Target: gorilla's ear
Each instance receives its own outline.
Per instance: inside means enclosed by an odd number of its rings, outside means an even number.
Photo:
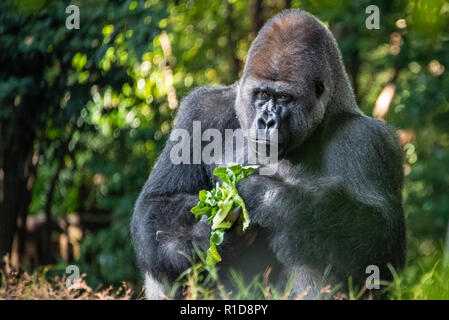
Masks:
[[[323,85],[322,81],[318,80],[315,83],[315,91],[317,98],[320,98],[322,94],[324,91],[324,83]]]

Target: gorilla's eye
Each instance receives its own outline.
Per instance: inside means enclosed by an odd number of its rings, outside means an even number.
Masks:
[[[324,85],[321,81],[317,81],[315,85],[315,89],[316,95],[318,98],[321,96],[324,91]]]
[[[287,94],[280,94],[278,97],[278,99],[285,102],[289,102],[291,100],[291,96]]]

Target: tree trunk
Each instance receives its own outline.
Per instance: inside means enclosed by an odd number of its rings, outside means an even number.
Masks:
[[[262,4],[262,0],[251,0],[250,9],[252,28],[252,32],[256,34],[260,29],[263,25],[264,21]]]
[[[69,146],[71,141],[76,130],[74,127],[74,120],[72,119],[69,124],[69,126],[72,126],[69,136],[63,145],[60,154],[59,162],[55,173],[50,182],[50,187],[47,195],[45,207],[45,225],[44,246],[45,250],[43,254],[42,261],[43,264],[48,264],[53,263],[52,248],[51,238],[53,229],[52,211],[52,207],[54,195],[61,171],[65,168],[64,157],[67,155],[72,156],[75,150],[75,147],[70,153]]]
[[[241,62],[238,58],[236,53],[237,49],[237,40],[235,36],[235,32],[234,31],[236,28],[235,22],[232,16],[233,12],[233,4],[226,0],[226,9],[227,7],[226,19],[229,30],[228,37],[230,42],[230,46],[228,46],[230,51],[231,58],[233,63],[232,62],[233,71],[232,69],[233,78],[233,82],[239,78],[239,73],[241,69]]]
[[[31,194],[34,177],[33,174],[34,170],[32,161],[33,151],[34,132],[24,128],[29,128],[28,123],[28,115],[19,112],[7,123],[0,124],[0,182],[2,185],[2,195],[0,195],[0,258],[11,251],[13,237],[16,230],[17,216],[25,217],[31,200]]]
[[[291,8],[292,2],[292,0],[283,0],[283,5],[285,9],[287,9]]]

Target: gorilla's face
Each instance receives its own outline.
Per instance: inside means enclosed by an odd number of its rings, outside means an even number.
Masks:
[[[257,137],[257,141],[268,143],[273,142],[278,143],[278,148],[280,155],[300,145],[316,126],[323,120],[325,111],[325,106],[322,100],[322,96],[325,90],[323,82],[319,79],[315,79],[311,81],[298,81],[295,86],[287,83],[267,81],[265,80],[249,80],[245,88],[249,99],[246,112],[251,114],[248,125],[250,129],[258,130],[259,134]],[[277,130],[277,141],[273,138],[275,130]]]
[[[330,63],[327,40],[329,36],[327,30],[313,18],[307,15],[299,16],[287,16],[282,20],[275,20],[264,27],[253,43],[249,52],[243,76],[240,81],[235,106],[237,115],[243,129],[262,130],[257,136],[258,143],[272,143],[273,132],[277,132],[279,154],[282,155],[300,146],[312,133],[324,119],[335,81]]]
[[[326,92],[325,81],[321,79],[313,72],[312,76],[308,77],[306,72],[304,77],[292,83],[283,81],[272,81],[254,78],[249,78],[242,80],[236,106],[237,114],[243,129],[249,129],[254,132],[258,130],[259,135],[251,137],[259,143],[278,143],[278,149],[280,156],[301,145],[304,141],[323,120],[325,113],[325,107],[328,101]]]

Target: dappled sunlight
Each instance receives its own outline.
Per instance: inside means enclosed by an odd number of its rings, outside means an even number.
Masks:
[[[449,240],[449,76],[449,2],[442,0],[408,0],[392,4],[386,0],[380,1],[380,29],[365,29],[367,2],[346,0],[282,1],[199,1],[80,1],[81,28],[71,30],[66,27],[66,3],[62,1],[28,0],[2,0],[0,6],[0,39],[2,72],[0,81],[0,254],[11,253],[1,272],[0,299],[119,299],[142,298],[140,277],[131,243],[129,223],[136,199],[168,138],[183,100],[190,91],[202,86],[228,86],[240,79],[250,46],[263,22],[287,6],[304,9],[319,17],[336,37],[357,103],[363,112],[395,128],[403,154],[404,188],[403,197],[407,228],[408,264],[386,287],[387,299],[449,299],[449,270],[447,265]],[[205,277],[201,266],[195,265],[185,272],[177,285],[188,299],[232,298],[288,299],[291,291],[274,289],[269,283],[270,269],[249,284],[235,274],[235,291],[225,290],[214,274]],[[82,270],[82,290],[76,292],[65,287],[65,267],[71,263]],[[334,292],[332,287],[323,287],[321,294],[336,300],[364,298],[365,289]],[[276,204],[279,194],[267,192],[264,199]],[[382,146],[375,150],[383,154],[388,151]],[[294,297],[302,300],[307,292]],[[258,12],[252,4],[261,4]]]

